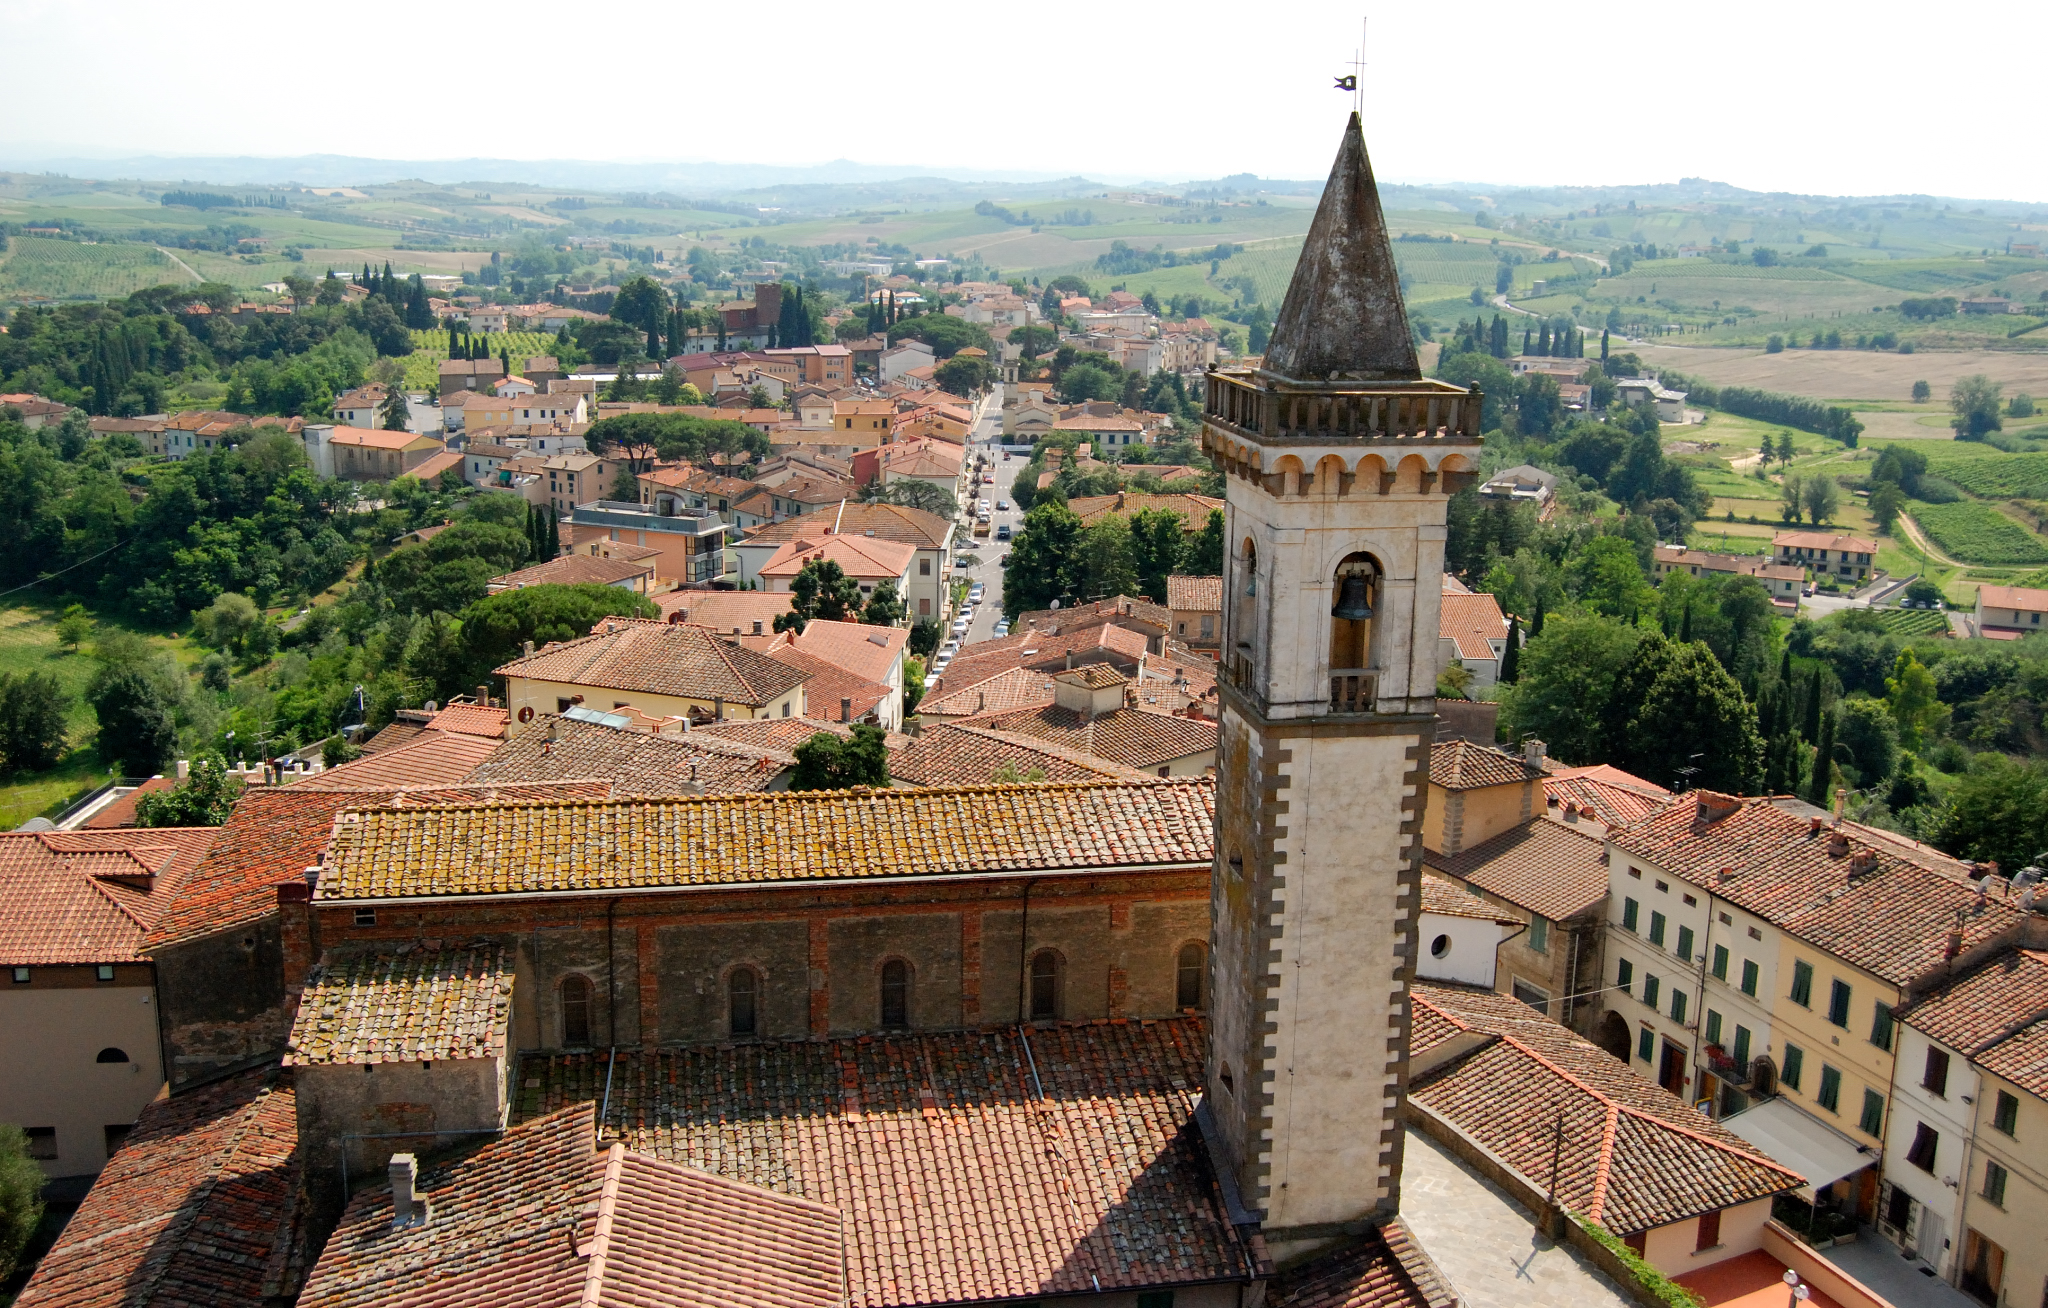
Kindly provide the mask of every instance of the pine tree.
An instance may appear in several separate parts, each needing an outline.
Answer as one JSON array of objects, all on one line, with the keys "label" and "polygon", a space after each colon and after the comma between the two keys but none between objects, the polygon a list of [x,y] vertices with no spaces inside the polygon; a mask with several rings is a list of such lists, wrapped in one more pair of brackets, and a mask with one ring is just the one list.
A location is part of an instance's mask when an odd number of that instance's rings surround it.
[{"label": "pine tree", "polygon": [[1831,803],[1832,759],[1835,728],[1835,715],[1830,711],[1821,718],[1812,772],[1806,796],[1807,802],[1823,809],[1829,808]]},{"label": "pine tree", "polygon": [[1506,684],[1514,684],[1518,678],[1521,641],[1518,618],[1511,616],[1509,629],[1498,677],[1499,681]]}]

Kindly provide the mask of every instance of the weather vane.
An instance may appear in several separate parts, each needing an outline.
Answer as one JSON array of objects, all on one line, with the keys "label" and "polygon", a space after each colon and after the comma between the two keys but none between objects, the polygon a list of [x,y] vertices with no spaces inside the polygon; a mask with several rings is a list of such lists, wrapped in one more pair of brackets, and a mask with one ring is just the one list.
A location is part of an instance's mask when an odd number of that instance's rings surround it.
[{"label": "weather vane", "polygon": [[1362,80],[1365,21],[1361,19],[1361,46],[1354,51],[1354,59],[1348,63],[1353,73],[1335,78],[1335,89],[1341,89],[1352,93],[1354,112],[1362,113],[1363,101]]}]

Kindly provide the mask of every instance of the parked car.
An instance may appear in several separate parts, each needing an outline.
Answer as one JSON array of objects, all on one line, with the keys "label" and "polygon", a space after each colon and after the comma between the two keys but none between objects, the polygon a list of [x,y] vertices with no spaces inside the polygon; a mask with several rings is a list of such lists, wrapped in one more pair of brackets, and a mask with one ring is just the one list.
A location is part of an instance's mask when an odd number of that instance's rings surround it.
[{"label": "parked car", "polygon": [[971,625],[971,616],[964,614],[954,620],[949,633],[956,639],[964,636]]},{"label": "parked car", "polygon": [[985,593],[985,583],[976,582],[970,587],[969,598],[969,603],[979,605]]},{"label": "parked car", "polygon": [[983,484],[994,484],[995,479],[992,473],[985,473],[982,477]]},{"label": "parked car", "polygon": [[996,638],[1006,637],[1010,631],[1010,623],[1009,619],[1005,618],[998,622],[994,630],[994,634]]}]

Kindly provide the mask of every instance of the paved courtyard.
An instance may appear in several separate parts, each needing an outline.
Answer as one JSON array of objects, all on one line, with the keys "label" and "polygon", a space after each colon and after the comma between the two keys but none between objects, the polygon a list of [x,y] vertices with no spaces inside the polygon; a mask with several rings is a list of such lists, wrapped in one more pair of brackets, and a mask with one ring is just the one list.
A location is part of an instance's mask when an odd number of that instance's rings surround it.
[{"label": "paved courtyard", "polygon": [[1634,1308],[1633,1301],[1575,1250],[1549,1241],[1537,1232],[1530,1214],[1426,1135],[1412,1130],[1407,1132],[1400,1215],[1456,1290],[1463,1308]]},{"label": "paved courtyard", "polygon": [[1898,1308],[1976,1308],[1977,1301],[1921,1270],[1924,1265],[1916,1259],[1902,1258],[1899,1249],[1866,1227],[1857,1242],[1820,1251],[1820,1255]]}]

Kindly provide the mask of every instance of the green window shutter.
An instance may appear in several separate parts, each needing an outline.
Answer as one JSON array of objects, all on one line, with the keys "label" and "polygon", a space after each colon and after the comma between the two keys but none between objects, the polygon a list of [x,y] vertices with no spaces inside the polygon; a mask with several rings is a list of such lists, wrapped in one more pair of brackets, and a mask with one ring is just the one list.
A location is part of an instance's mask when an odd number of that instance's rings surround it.
[{"label": "green window shutter", "polygon": [[1664,943],[1666,931],[1666,919],[1663,913],[1652,911],[1651,918],[1649,939],[1652,944],[1661,947]]},{"label": "green window shutter", "polygon": [[1828,1019],[1832,1024],[1847,1028],[1852,995],[1852,988],[1848,984],[1838,980],[1831,980]]},{"label": "green window shutter", "polygon": [[1735,1029],[1732,1055],[1737,1064],[1745,1064],[1749,1061],[1752,1035],[1748,1028],[1738,1024]]},{"label": "green window shutter", "polygon": [[1671,998],[1670,1008],[1672,1019],[1682,1025],[1686,1019],[1688,996],[1686,991],[1674,989]]},{"label": "green window shutter", "polygon": [[1529,947],[1536,952],[1547,952],[1547,942],[1549,925],[1548,920],[1540,916],[1533,916],[1529,933]]},{"label": "green window shutter", "polygon": [[1637,1048],[1637,1058],[1648,1063],[1653,1057],[1655,1044],[1653,1032],[1647,1028],[1641,1028],[1639,1032]]},{"label": "green window shutter", "polygon": [[1874,1137],[1882,1137],[1885,1101],[1883,1096],[1874,1090],[1865,1089],[1859,1125],[1864,1132]]},{"label": "green window shutter", "polygon": [[1751,997],[1756,997],[1758,993],[1759,979],[1759,969],[1755,961],[1745,960],[1742,965],[1741,974],[1741,989],[1743,993]]},{"label": "green window shutter", "polygon": [[1893,1045],[1895,1022],[1891,1005],[1880,1003],[1875,1006],[1870,1042],[1877,1047],[1889,1051]]},{"label": "green window shutter", "polygon": [[2005,1198],[2007,1175],[2007,1169],[1995,1161],[1987,1160],[1982,1196],[1994,1204],[2003,1207]]},{"label": "green window shutter", "polygon": [[1813,969],[1811,965],[1802,961],[1796,961],[1790,997],[1794,1002],[1806,1007],[1811,1007]]},{"label": "green window shutter", "polygon": [[1633,932],[1637,930],[1639,910],[1639,903],[1632,898],[1625,898],[1622,919],[1622,925],[1624,929]]},{"label": "green window shutter", "polygon": [[1818,1093],[1816,1099],[1821,1106],[1832,1112],[1839,1112],[1841,1077],[1841,1071],[1823,1063]]},{"label": "green window shutter", "polygon": [[1653,1009],[1657,1008],[1661,992],[1661,984],[1658,977],[1645,973],[1643,996],[1643,1002]]},{"label": "green window shutter", "polygon": [[1633,963],[1627,959],[1621,959],[1617,966],[1616,986],[1618,990],[1624,993],[1632,993],[1633,975]]},{"label": "green window shutter", "polygon": [[1994,1128],[2009,1136],[2015,1135],[2018,1104],[2016,1096],[2004,1091],[1999,1091],[1996,1098],[1993,1122]]},{"label": "green window shutter", "polygon": [[1717,1011],[1709,1009],[1706,1016],[1705,1033],[1707,1043],[1717,1045],[1721,1043],[1723,1023],[1722,1015]]},{"label": "green window shutter", "polygon": [[1678,934],[1677,955],[1682,961],[1690,962],[1693,955],[1694,931],[1689,927],[1680,926]]},{"label": "green window shutter", "polygon": [[1728,975],[1729,953],[1726,947],[1716,945],[1713,950],[1712,973],[1716,978],[1725,982]]},{"label": "green window shutter", "polygon": [[1783,1084],[1795,1090],[1800,1089],[1803,1072],[1803,1049],[1787,1043],[1780,1079]]}]

